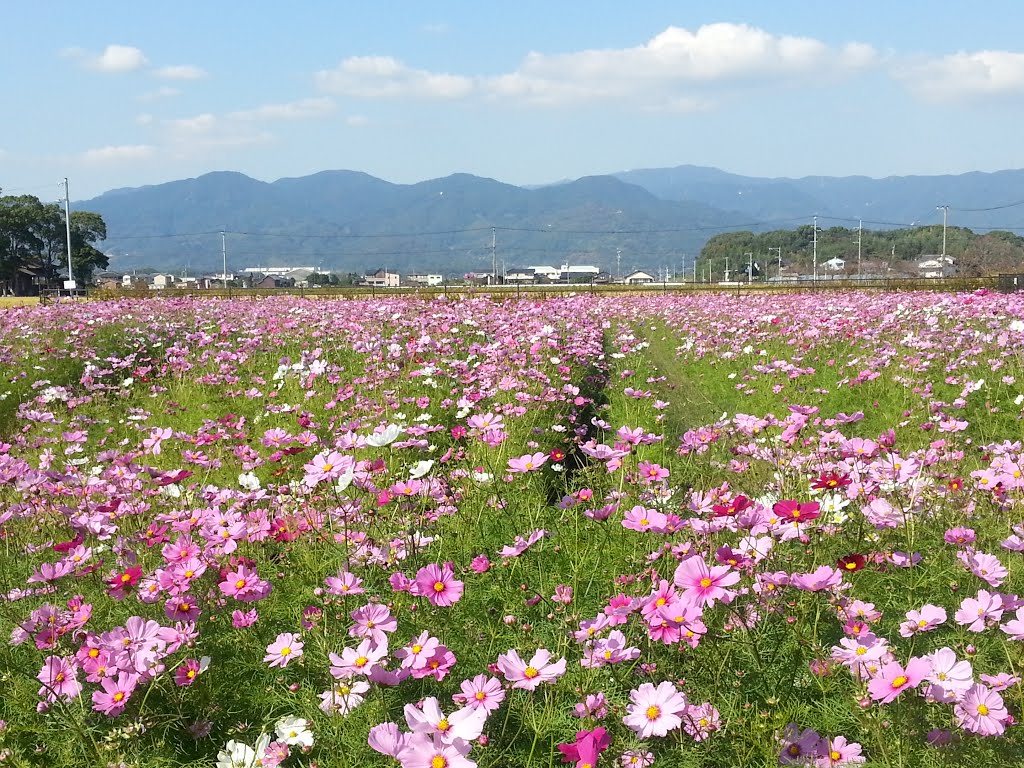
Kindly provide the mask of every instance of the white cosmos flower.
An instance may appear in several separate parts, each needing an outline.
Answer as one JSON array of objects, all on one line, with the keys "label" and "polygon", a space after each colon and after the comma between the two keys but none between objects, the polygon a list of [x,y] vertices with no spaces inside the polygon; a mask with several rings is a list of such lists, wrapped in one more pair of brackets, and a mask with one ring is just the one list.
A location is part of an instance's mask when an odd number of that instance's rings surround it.
[{"label": "white cosmos flower", "polygon": [[261,765],[263,756],[270,741],[270,736],[262,733],[255,746],[255,750],[244,743],[232,740],[227,742],[225,749],[218,753],[216,768],[257,768]]},{"label": "white cosmos flower", "polygon": [[345,491],[351,483],[354,477],[354,473],[351,467],[345,473],[338,478],[335,487],[338,493]]},{"label": "white cosmos flower", "polygon": [[278,721],[275,728],[278,739],[289,746],[311,747],[315,741],[307,720],[293,716],[288,716]]},{"label": "white cosmos flower", "polygon": [[367,445],[374,447],[384,447],[394,442],[402,432],[402,428],[394,424],[390,424],[381,432],[372,434],[366,438]]},{"label": "white cosmos flower", "polygon": [[261,487],[260,481],[253,472],[247,472],[239,475],[238,481],[240,486],[244,489],[250,491],[258,491]]},{"label": "white cosmos flower", "polygon": [[417,463],[410,471],[410,475],[411,479],[418,479],[428,474],[431,470],[434,464],[434,460],[425,460]]}]

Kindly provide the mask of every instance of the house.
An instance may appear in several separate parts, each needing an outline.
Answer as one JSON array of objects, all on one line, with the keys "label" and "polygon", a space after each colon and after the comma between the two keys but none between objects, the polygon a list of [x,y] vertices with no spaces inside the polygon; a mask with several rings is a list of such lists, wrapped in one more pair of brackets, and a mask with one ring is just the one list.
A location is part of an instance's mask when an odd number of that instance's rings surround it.
[{"label": "house", "polygon": [[532,268],[528,268],[515,267],[505,271],[504,280],[505,284],[516,285],[533,284],[536,279],[535,274]]},{"label": "house", "polygon": [[533,281],[538,283],[547,282],[558,282],[560,278],[560,270],[554,268],[549,266],[539,265],[536,265],[525,268],[533,274]]},{"label": "house", "polygon": [[627,285],[640,285],[653,283],[655,278],[647,273],[640,271],[635,271],[623,278],[623,283]]},{"label": "house", "polygon": [[826,261],[821,264],[822,269],[832,272],[840,272],[844,270],[846,266],[846,262],[843,258],[835,257]]},{"label": "house", "polygon": [[172,274],[157,274],[152,277],[151,287],[155,289],[162,290],[173,286],[177,278]]},{"label": "house", "polygon": [[260,280],[254,283],[252,287],[262,289],[268,289],[287,288],[294,287],[295,281],[289,278],[270,275],[266,275]]},{"label": "house", "polygon": [[922,261],[917,263],[917,271],[919,276],[925,278],[939,278],[952,277],[956,272],[955,265],[955,261],[952,256],[930,255],[925,255]]},{"label": "house", "polygon": [[440,274],[431,274],[417,273],[408,275],[407,279],[409,283],[431,287],[441,285],[443,282],[443,276]]},{"label": "house", "polygon": [[363,286],[379,288],[398,288],[400,285],[400,276],[396,273],[389,272],[386,268],[382,268],[370,273],[366,273],[360,283]]},{"label": "house", "polygon": [[590,265],[573,265],[563,264],[559,274],[559,282],[572,283],[570,282],[580,283],[584,282],[588,283],[593,281],[600,272],[598,267]]}]

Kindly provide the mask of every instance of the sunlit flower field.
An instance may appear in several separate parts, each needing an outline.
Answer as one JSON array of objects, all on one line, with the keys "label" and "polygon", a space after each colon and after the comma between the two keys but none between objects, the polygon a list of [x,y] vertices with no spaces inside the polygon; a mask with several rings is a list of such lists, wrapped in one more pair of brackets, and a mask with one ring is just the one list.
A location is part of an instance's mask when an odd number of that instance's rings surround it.
[{"label": "sunlit flower field", "polygon": [[756,766],[952,766],[1017,764],[1024,744],[1024,295],[865,292],[776,296],[581,296],[517,301],[481,297],[353,299],[126,300],[0,310],[0,663],[0,766],[259,766],[449,768]]}]

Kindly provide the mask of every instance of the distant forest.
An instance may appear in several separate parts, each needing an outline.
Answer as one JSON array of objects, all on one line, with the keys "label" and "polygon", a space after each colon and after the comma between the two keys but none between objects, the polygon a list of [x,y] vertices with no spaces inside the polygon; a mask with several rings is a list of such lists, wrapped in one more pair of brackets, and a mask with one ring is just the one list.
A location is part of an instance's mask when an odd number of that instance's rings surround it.
[{"label": "distant forest", "polygon": [[[883,231],[841,227],[819,228],[817,238],[817,264],[837,257],[846,261],[844,273],[855,274],[858,268],[858,236],[862,237],[860,249],[863,273],[914,274],[918,261],[925,257],[942,254],[943,228],[940,224]],[[723,274],[728,259],[731,271],[744,273],[751,253],[762,275],[775,276],[780,255],[783,266],[807,274],[813,269],[814,225],[806,225],[790,230],[778,230],[760,233],[749,231],[732,232],[714,235],[700,251],[697,270],[700,275],[710,268],[714,274]],[[1001,272],[1020,271],[1024,262],[1024,238],[1011,232],[997,230],[978,235],[965,227],[946,227],[946,254],[956,259],[957,274],[969,277]]]}]

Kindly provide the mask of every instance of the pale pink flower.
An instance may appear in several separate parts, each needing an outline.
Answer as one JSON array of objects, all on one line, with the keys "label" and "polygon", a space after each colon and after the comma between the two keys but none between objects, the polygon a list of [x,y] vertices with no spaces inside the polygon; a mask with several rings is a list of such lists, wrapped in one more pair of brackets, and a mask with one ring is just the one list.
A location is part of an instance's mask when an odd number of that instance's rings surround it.
[{"label": "pale pink flower", "polygon": [[528,663],[524,662],[515,650],[510,650],[506,653],[499,655],[497,663],[498,668],[508,681],[512,682],[512,687],[534,691],[540,683],[555,681],[565,673],[566,667],[566,662],[564,658],[551,663],[551,653],[545,649],[539,649],[533,656]]},{"label": "pale pink flower", "polygon": [[290,661],[303,655],[303,644],[299,635],[290,633],[280,633],[272,644],[267,646],[266,655],[263,660],[271,667],[286,667]]},{"label": "pale pink flower", "polygon": [[682,714],[689,708],[686,696],[678,691],[671,682],[664,681],[656,687],[650,683],[645,683],[630,692],[630,702],[623,722],[642,739],[658,736],[664,736],[682,724]]}]

